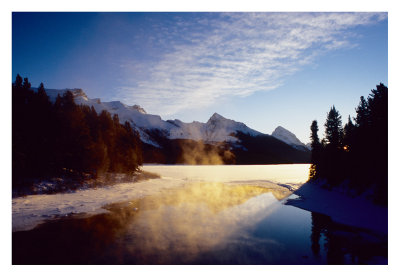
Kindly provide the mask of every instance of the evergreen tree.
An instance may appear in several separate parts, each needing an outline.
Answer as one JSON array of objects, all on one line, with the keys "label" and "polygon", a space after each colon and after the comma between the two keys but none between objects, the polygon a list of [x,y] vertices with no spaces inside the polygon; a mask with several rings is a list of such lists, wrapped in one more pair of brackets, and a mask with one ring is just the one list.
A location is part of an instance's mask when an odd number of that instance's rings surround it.
[{"label": "evergreen tree", "polygon": [[311,142],[311,146],[313,150],[314,150],[319,147],[321,143],[320,142],[318,135],[319,127],[318,129],[318,124],[316,120],[315,119],[312,123],[311,128],[311,137],[310,135]]},{"label": "evergreen tree", "polygon": [[44,95],[45,93],[44,84],[41,82],[38,88],[38,95]]},{"label": "evergreen tree", "polygon": [[14,83],[15,87],[18,88],[22,88],[22,84],[23,80],[21,76],[18,74],[17,73],[16,79]]},{"label": "evergreen tree", "polygon": [[[349,115],[348,121],[342,129],[341,116],[334,106],[329,111],[325,125],[325,138],[322,138],[320,156],[318,159],[313,158],[314,165],[310,169],[310,177],[327,178],[329,185],[335,185],[340,183],[345,180],[350,180],[350,187],[360,194],[370,188],[374,193],[374,200],[380,203],[387,204],[388,186],[388,89],[382,82],[372,90],[367,99],[362,96],[356,110],[355,125]],[[311,127],[312,133],[311,137],[312,141],[316,140],[317,125],[313,122]]]},{"label": "evergreen tree", "polygon": [[58,95],[54,104],[50,102],[42,82],[39,86],[37,93],[32,90],[28,79],[18,75],[12,87],[12,166],[13,186],[30,184],[32,178],[63,177],[80,178],[89,174],[96,177],[99,172],[109,172],[132,173],[137,170],[142,161],[139,134],[133,130],[129,123],[120,124],[118,115],[111,116],[107,111],[102,111],[99,116],[93,107],[75,105],[73,92],[68,91],[62,95]]},{"label": "evergreen tree", "polygon": [[325,136],[330,147],[333,148],[337,148],[341,146],[343,135],[343,131],[341,117],[339,113],[335,108],[335,106],[332,106],[327,116],[327,119],[325,125]]},{"label": "evergreen tree", "polygon": [[317,122],[318,121],[314,120],[311,125],[310,130],[311,128],[311,137],[310,135],[311,143],[311,164],[309,176],[309,179],[316,179],[318,176],[319,171],[318,164],[320,164],[321,143],[318,136],[318,131],[319,131]]},{"label": "evergreen tree", "polygon": [[31,88],[31,84],[29,83],[28,78],[24,78],[24,81],[22,87],[27,90],[29,90]]},{"label": "evergreen tree", "polygon": [[370,182],[374,183],[375,189],[376,200],[381,203],[387,203],[388,191],[388,88],[381,83],[375,89],[371,90],[371,93],[368,98],[368,105],[370,112],[370,125],[368,129],[369,141],[370,145],[369,149],[370,157],[369,161],[374,174],[370,176]]},{"label": "evergreen tree", "polygon": [[370,115],[368,104],[364,97],[362,95],[360,98],[360,102],[357,108],[356,109],[356,113],[357,113],[355,121],[356,121],[356,126],[361,128],[365,127],[369,125],[369,113]]},{"label": "evergreen tree", "polygon": [[349,149],[351,146],[353,142],[353,138],[354,134],[355,126],[352,121],[350,116],[348,117],[348,121],[345,125],[343,129],[343,141],[344,149],[345,151],[349,151]]},{"label": "evergreen tree", "polygon": [[323,156],[320,167],[323,175],[326,175],[328,181],[331,186],[338,185],[342,178],[343,173],[342,154],[342,148],[343,130],[342,126],[341,117],[339,113],[333,105],[327,116],[325,127],[325,135],[326,145],[323,150]]}]

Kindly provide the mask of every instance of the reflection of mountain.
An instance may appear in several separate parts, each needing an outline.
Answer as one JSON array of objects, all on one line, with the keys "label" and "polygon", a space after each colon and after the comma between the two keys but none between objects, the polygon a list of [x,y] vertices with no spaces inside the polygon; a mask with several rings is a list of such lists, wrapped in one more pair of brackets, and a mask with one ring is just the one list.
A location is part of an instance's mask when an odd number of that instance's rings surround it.
[{"label": "reflection of mountain", "polygon": [[[129,106],[119,101],[103,102],[98,99],[89,99],[81,89],[72,89],[76,103],[84,105],[93,106],[98,113],[105,109],[112,114],[117,114],[122,124],[127,121],[139,132],[143,145],[144,163],[174,163],[197,164],[220,164],[224,163],[251,164],[260,163],[264,164],[283,163],[308,163],[310,158],[310,151],[304,144],[297,139],[295,135],[281,127],[277,128],[271,136],[259,132],[248,127],[243,123],[228,119],[215,112],[206,123],[197,122],[185,123],[177,119],[164,121],[157,115],[147,114],[144,109],[137,105]],[[47,89],[46,91],[53,102],[57,95],[65,92],[66,90]]]}]

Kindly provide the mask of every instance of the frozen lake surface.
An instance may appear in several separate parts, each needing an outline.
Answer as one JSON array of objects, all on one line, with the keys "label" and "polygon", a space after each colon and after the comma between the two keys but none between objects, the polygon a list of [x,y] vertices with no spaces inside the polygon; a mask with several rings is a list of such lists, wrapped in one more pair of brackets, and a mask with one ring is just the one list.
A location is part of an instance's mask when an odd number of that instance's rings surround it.
[{"label": "frozen lake surface", "polygon": [[[66,194],[29,196],[13,199],[13,264],[340,264],[387,263],[387,245],[379,238],[365,231],[333,223],[329,217],[284,204],[288,198],[296,198],[291,193],[307,180],[309,165],[200,166],[173,166],[147,165],[142,168],[147,171],[158,173],[162,178],[135,183],[127,183],[98,189]],[[38,226],[45,220],[49,221]]]}]

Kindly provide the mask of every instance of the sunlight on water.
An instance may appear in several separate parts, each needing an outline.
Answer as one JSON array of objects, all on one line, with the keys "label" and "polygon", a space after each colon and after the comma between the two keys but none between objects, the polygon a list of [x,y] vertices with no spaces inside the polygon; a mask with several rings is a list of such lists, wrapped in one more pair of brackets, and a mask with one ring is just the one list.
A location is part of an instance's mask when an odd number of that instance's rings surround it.
[{"label": "sunlight on water", "polygon": [[286,187],[276,184],[302,184],[307,180],[309,164],[297,164],[295,165],[242,165],[228,166],[224,165],[212,166],[185,166],[145,165],[142,170],[157,173],[164,179],[186,180],[184,187],[165,191],[160,194],[145,198],[138,202],[130,202],[127,209],[135,209],[139,210],[127,231],[133,241],[128,247],[130,253],[138,253],[145,260],[157,253],[157,260],[161,263],[169,263],[178,257],[181,262],[186,263],[195,258],[200,254],[216,248],[221,248],[236,240],[259,222],[264,219],[281,205],[279,201],[290,195],[291,191]]},{"label": "sunlight on water", "polygon": [[289,164],[287,165],[209,165],[195,166],[187,165],[183,166],[147,165],[143,166],[144,170],[160,174],[163,178],[186,178],[190,180],[198,180],[218,182],[241,181],[267,180],[272,182],[281,183],[290,183],[301,184],[307,182],[308,176],[309,164]]},{"label": "sunlight on water", "polygon": [[141,254],[141,258],[151,257],[155,253],[160,255],[157,259],[159,263],[171,263],[171,257],[179,257],[184,262],[188,262],[200,253],[225,245],[251,227],[266,217],[280,205],[278,200],[285,195],[276,194],[272,189],[248,185],[227,186],[221,183],[194,183],[186,186],[182,189],[170,190],[158,196],[148,197],[139,201],[129,203],[122,209],[126,211],[138,210],[126,231],[129,235],[131,241],[127,248],[131,255]]},{"label": "sunlight on water", "polygon": [[[186,263],[195,258],[200,254],[227,245],[241,236],[245,236],[247,230],[265,218],[281,205],[279,201],[293,193],[288,188],[280,184],[301,184],[307,181],[309,164],[297,164],[295,165],[241,165],[229,166],[223,165],[183,166],[147,165],[143,166],[143,170],[159,174],[164,180],[184,180],[183,187],[166,190],[159,194],[146,197],[136,201],[131,201],[122,206],[123,211],[127,211],[130,224],[124,226],[129,236],[130,243],[126,244],[126,248],[130,254],[151,263],[148,259],[156,254],[158,263],[169,263],[178,257],[181,262]],[[121,207],[117,205],[118,212],[121,216]],[[129,217],[135,211],[134,218]],[[123,215],[123,220],[128,219]]]},{"label": "sunlight on water", "polygon": [[378,241],[359,243],[360,233],[346,227],[334,225],[329,217],[313,213],[285,204],[285,199],[292,196],[293,191],[306,181],[309,165],[215,166],[162,166],[146,165],[143,170],[158,173],[162,178],[133,183],[127,183],[81,192],[23,199],[26,203],[15,201],[13,205],[21,205],[34,218],[38,218],[32,211],[32,203],[38,203],[38,211],[48,211],[66,204],[76,206],[102,207],[102,212],[92,216],[79,215],[63,218],[58,217],[30,231],[13,233],[13,263],[18,264],[175,264],[320,264],[369,263],[376,255],[379,260],[371,263],[387,263],[387,245]]}]

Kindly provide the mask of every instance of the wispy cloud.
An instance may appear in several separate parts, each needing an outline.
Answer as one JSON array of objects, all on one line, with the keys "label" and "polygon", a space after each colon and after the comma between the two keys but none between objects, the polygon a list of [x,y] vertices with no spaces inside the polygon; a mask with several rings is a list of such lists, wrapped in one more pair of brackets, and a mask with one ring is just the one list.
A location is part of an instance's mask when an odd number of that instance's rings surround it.
[{"label": "wispy cloud", "polygon": [[138,103],[150,112],[168,116],[183,110],[206,107],[224,97],[235,96],[245,97],[257,91],[267,91],[281,86],[286,76],[293,74],[304,66],[314,61],[316,57],[336,49],[355,46],[352,31],[353,27],[373,24],[386,18],[387,13],[224,13],[222,14],[193,14],[192,18],[175,16],[174,23],[165,26],[160,22],[154,23],[153,33],[147,35],[152,44],[160,48],[160,54],[151,62],[144,62],[137,59],[126,60],[121,66],[129,78],[126,81],[125,85],[118,88],[118,98],[128,103]]}]

